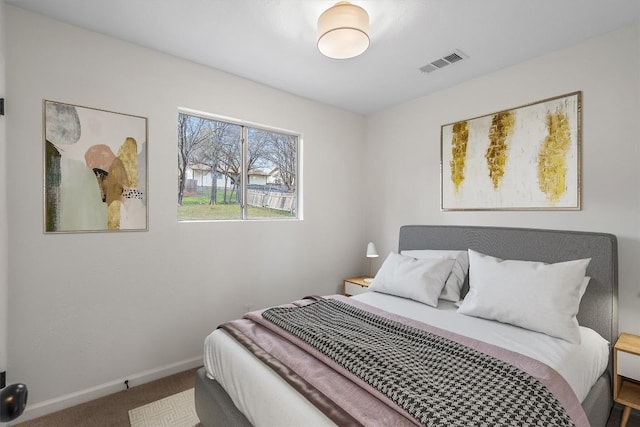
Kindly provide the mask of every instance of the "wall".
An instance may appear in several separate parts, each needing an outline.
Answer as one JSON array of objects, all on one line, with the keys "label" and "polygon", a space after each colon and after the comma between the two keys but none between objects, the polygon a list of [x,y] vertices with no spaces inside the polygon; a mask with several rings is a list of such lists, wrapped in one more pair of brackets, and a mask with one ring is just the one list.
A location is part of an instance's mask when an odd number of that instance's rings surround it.
[{"label": "wall", "polygon": [[[243,314],[246,305],[259,308],[311,294],[337,293],[342,278],[359,273],[365,264],[360,171],[350,166],[361,160],[364,126],[364,117],[319,104],[218,71],[83,30],[7,5],[7,87],[12,112],[8,124],[8,176],[13,177],[8,190],[10,308],[9,371],[29,386],[30,405],[25,419],[98,395],[123,389],[124,378],[133,385],[177,370],[200,364],[204,337],[220,323]],[[149,232],[43,235],[42,179],[42,99],[47,99],[149,117]],[[268,222],[178,223],[176,219],[177,168],[177,107],[185,107],[303,133],[304,221]]]},{"label": "wall", "polygon": [[[6,184],[7,180],[6,167],[7,158],[6,151],[6,118],[0,116],[0,372],[6,371],[7,355],[7,332],[8,310],[8,273],[7,271],[8,241],[7,207]],[[0,0],[0,98],[5,98],[5,60],[4,13],[4,0]]]},{"label": "wall", "polygon": [[[380,184],[369,189],[368,199],[370,216],[367,235],[377,243],[381,254],[396,249],[398,228],[404,224],[448,224],[514,226],[606,232],[617,235],[619,247],[619,330],[640,334],[640,207],[640,120],[640,25],[633,25],[560,51],[525,62],[367,117],[367,159],[370,180]],[[578,90],[583,93],[582,184],[582,209],[578,211],[520,211],[440,212],[440,130],[442,125],[495,112]]]},{"label": "wall", "polygon": [[[1,244],[6,228],[0,210],[0,263],[8,262],[10,328],[8,364],[10,378],[29,384],[30,402],[27,418],[122,388],[122,380],[133,377],[132,385],[199,362],[204,336],[223,320],[237,317],[248,303],[255,308],[286,301],[310,293],[335,293],[342,278],[369,269],[362,256],[367,241],[374,240],[381,255],[397,248],[397,229],[404,224],[453,224],[518,226],[603,231],[618,235],[620,258],[620,330],[640,333],[640,198],[639,145],[640,87],[640,28],[636,25],[403,104],[366,118],[328,107],[230,75],[53,21],[7,5],[7,96],[10,100],[7,121],[6,167],[0,164],[0,176],[12,177],[5,203],[0,186],[0,204],[8,206],[8,252]],[[439,208],[440,126],[577,90],[583,91],[583,209],[571,212],[441,212]],[[149,231],[141,233],[43,235],[42,230],[42,98],[149,117]],[[204,223],[180,224],[176,223],[176,108],[180,106],[302,132],[304,136],[304,222]],[[363,162],[369,165],[364,176],[350,165]]]}]

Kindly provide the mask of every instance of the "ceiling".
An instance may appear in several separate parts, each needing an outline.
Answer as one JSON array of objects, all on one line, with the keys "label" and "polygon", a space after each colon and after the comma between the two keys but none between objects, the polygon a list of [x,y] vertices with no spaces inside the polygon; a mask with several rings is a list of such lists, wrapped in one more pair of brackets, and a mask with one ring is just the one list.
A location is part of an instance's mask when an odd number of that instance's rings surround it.
[{"label": "ceiling", "polygon": [[[362,56],[346,60],[333,60],[320,55],[316,45],[316,26],[318,15],[337,2],[333,0],[4,0],[9,4],[49,16],[58,20],[180,57],[262,83],[297,95],[359,113],[368,114],[442,89],[490,72],[579,42],[586,39],[638,21],[640,17],[640,0],[351,0],[370,14],[370,47]],[[469,58],[429,73],[420,72],[419,68],[458,49]]]}]

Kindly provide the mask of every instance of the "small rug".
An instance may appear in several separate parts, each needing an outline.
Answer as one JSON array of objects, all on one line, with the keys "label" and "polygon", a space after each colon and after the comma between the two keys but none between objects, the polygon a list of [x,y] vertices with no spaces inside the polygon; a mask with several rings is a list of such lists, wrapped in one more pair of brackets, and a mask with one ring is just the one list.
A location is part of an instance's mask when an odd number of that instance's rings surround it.
[{"label": "small rug", "polygon": [[194,388],[188,390],[128,411],[130,423],[131,427],[163,427],[168,426],[191,427],[199,425],[199,420],[195,412],[194,399]]}]

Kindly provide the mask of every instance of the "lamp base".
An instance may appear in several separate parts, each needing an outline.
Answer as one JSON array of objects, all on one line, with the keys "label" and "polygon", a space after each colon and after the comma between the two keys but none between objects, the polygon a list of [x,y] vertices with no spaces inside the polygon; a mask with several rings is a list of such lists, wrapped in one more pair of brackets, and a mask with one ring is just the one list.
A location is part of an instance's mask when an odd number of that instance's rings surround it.
[{"label": "lamp base", "polygon": [[374,278],[365,278],[364,281],[366,283],[372,283],[373,279]]}]

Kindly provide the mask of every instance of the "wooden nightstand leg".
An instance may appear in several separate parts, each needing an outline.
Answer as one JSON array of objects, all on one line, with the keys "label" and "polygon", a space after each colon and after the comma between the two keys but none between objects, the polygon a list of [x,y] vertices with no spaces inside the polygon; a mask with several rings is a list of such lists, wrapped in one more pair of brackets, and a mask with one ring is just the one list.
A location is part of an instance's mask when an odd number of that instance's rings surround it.
[{"label": "wooden nightstand leg", "polygon": [[620,425],[620,427],[626,427],[626,425],[630,416],[631,408],[630,406],[625,406],[622,415]]}]

